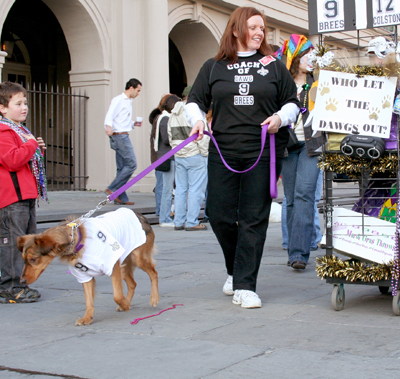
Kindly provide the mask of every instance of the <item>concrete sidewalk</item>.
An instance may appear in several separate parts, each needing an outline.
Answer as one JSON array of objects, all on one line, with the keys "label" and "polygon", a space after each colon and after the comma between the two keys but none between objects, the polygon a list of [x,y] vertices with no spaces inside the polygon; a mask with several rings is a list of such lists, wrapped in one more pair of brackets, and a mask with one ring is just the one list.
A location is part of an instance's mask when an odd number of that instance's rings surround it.
[{"label": "concrete sidewalk", "polygon": [[[286,266],[287,256],[281,245],[280,223],[271,223],[269,229],[258,280],[257,292],[263,303],[263,308],[248,310],[232,304],[232,298],[224,295],[221,290],[226,276],[221,250],[211,230],[197,232],[177,231],[153,225],[159,252],[157,256],[161,302],[155,309],[149,306],[150,282],[146,274],[137,269],[135,277],[138,284],[130,312],[119,313],[113,300],[111,282],[108,277],[98,278],[94,320],[90,326],[76,328],[75,321],[84,314],[85,305],[82,287],[67,271],[67,267],[57,262],[52,263],[33,286],[43,294],[39,302],[28,304],[9,304],[0,306],[0,379],[33,378],[37,379],[64,378],[117,379],[143,378],[206,379],[229,378],[340,378],[344,379],[367,378],[397,378],[400,370],[400,319],[392,314],[390,295],[382,295],[376,286],[356,285],[345,285],[346,295],[345,307],[340,313],[333,310],[331,304],[332,285],[320,280],[315,273],[315,256],[324,254],[324,250],[313,251],[309,266],[304,272],[298,272]],[[105,196],[100,192],[51,193],[51,204],[40,203],[38,218],[50,220],[65,213],[81,215],[94,208]],[[135,202],[134,209],[154,208],[154,193],[129,195]],[[135,319],[155,314],[175,304],[182,304],[157,316],[143,320],[134,326],[129,323]],[[117,208],[111,204],[105,206],[106,210]]]}]

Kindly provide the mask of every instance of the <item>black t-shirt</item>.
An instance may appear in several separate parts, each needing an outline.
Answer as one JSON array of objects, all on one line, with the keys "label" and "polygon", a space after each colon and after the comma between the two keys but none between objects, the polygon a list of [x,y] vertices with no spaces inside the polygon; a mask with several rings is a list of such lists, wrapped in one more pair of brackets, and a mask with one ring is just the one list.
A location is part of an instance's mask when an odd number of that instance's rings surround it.
[{"label": "black t-shirt", "polygon": [[[233,64],[226,60],[220,61],[209,59],[200,70],[191,90],[187,103],[195,102],[206,114],[212,106],[213,117],[212,122],[213,134],[217,141],[223,155],[246,158],[256,157],[260,154],[261,140],[261,122],[281,109],[283,105],[291,102],[299,105],[296,94],[296,86],[291,75],[283,63],[279,60],[270,56],[266,57],[258,52],[249,57],[239,57],[238,62]],[[282,158],[288,139],[287,128],[281,127],[279,131],[275,136],[276,144],[276,155]],[[263,156],[269,156],[269,137],[266,144]],[[216,153],[215,145],[210,142],[210,153]]]}]

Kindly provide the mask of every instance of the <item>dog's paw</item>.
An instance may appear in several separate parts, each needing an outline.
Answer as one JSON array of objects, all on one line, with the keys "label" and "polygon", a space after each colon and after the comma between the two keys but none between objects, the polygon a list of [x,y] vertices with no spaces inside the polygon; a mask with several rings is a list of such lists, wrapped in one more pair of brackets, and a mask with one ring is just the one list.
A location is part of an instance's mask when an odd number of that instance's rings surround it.
[{"label": "dog's paw", "polygon": [[131,306],[125,307],[127,306],[123,307],[119,305],[118,305],[116,309],[119,313],[120,312],[129,311],[130,307]]},{"label": "dog's paw", "polygon": [[79,318],[76,322],[75,325],[78,326],[86,325],[90,325],[93,319],[93,318],[86,317],[86,319],[84,316],[83,318]]},{"label": "dog's paw", "polygon": [[158,305],[159,301],[159,296],[150,296],[150,304],[152,307],[156,307]]},{"label": "dog's paw", "polygon": [[117,310],[118,312],[129,311],[130,307],[130,303],[125,297],[124,299],[117,302],[118,305]]}]

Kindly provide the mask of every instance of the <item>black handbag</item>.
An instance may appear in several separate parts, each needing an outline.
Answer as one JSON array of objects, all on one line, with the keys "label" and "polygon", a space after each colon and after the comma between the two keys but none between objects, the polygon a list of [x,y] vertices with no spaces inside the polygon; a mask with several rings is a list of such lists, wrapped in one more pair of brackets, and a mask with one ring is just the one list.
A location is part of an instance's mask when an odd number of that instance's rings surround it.
[{"label": "black handbag", "polygon": [[355,157],[369,159],[376,159],[380,157],[384,154],[385,148],[385,143],[382,138],[370,136],[356,135],[349,135],[342,139],[341,146],[341,152],[345,155],[352,157]]},{"label": "black handbag", "polygon": [[155,168],[155,170],[164,172],[168,172],[170,169],[170,159],[167,159],[167,160]]}]

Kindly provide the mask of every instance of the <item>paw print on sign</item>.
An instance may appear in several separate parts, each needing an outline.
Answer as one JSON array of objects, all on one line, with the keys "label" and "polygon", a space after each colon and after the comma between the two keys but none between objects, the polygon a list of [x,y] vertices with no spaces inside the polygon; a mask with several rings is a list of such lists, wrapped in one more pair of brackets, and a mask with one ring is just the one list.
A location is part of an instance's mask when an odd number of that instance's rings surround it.
[{"label": "paw print on sign", "polygon": [[327,105],[325,109],[328,110],[330,110],[334,112],[337,110],[337,106],[338,102],[336,99],[332,99],[330,98],[326,103]]},{"label": "paw print on sign", "polygon": [[383,109],[388,108],[392,105],[391,104],[389,101],[389,95],[387,95],[387,97],[386,95],[382,101],[382,107]]},{"label": "paw print on sign", "polygon": [[375,108],[371,108],[369,118],[370,119],[378,120],[378,116],[380,112],[377,107]]},{"label": "paw print on sign", "polygon": [[322,83],[322,88],[318,89],[320,90],[320,95],[323,96],[323,95],[329,93],[330,91],[329,84],[326,80],[326,82]]}]

